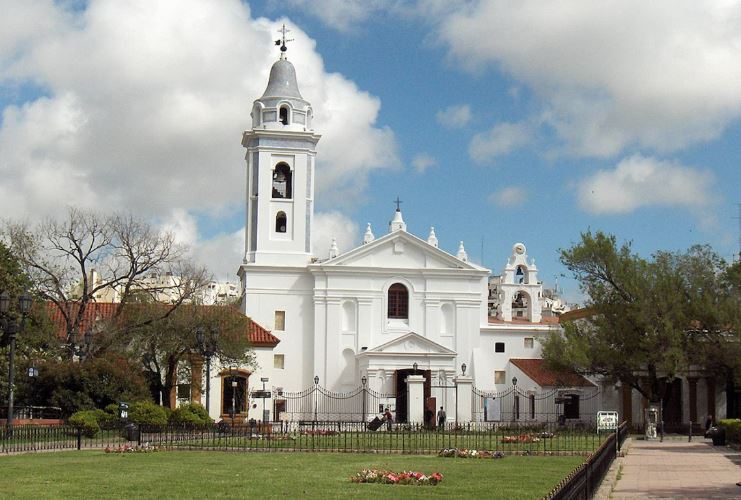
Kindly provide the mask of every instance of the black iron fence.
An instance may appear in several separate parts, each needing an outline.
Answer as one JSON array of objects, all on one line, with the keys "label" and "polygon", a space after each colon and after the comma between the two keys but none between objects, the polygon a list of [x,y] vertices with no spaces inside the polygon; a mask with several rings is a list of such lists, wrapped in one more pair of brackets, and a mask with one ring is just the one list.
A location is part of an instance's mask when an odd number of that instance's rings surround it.
[{"label": "black iron fence", "polygon": [[473,421],[492,422],[553,422],[565,426],[590,426],[595,425],[597,413],[600,409],[602,392],[596,387],[572,388],[557,388],[540,391],[530,391],[513,386],[503,391],[486,391],[473,388],[472,401],[472,417]]},{"label": "black iron fence", "polygon": [[[13,415],[14,419],[62,419],[62,409],[58,407],[40,406],[22,406],[14,408]],[[7,407],[2,407],[0,410],[0,419],[6,419],[8,411]]]},{"label": "black iron fence", "polygon": [[294,392],[284,391],[276,395],[274,417],[276,421],[286,422],[317,421],[364,422],[372,416],[383,412],[384,407],[395,406],[396,398],[395,394],[386,394],[375,391],[364,385],[347,392],[335,392],[319,385],[315,385],[302,391]]},{"label": "black iron fence", "polygon": [[[597,387],[559,388],[535,391],[514,386],[502,391],[489,391],[472,388],[471,409],[471,420],[478,422],[554,422],[564,426],[593,425],[601,405],[602,394]],[[291,422],[312,420],[325,421],[364,422],[374,415],[382,413],[384,408],[389,407],[394,412],[398,405],[404,405],[405,398],[397,399],[397,394],[377,392],[363,385],[347,392],[335,392],[317,384],[301,391],[277,393],[273,401],[274,409],[274,420]],[[445,407],[448,421],[459,421],[457,408],[458,388],[454,385],[432,384],[430,388],[430,397],[435,400],[435,408]]]},{"label": "black iron fence", "polygon": [[[620,425],[617,433],[611,433],[593,454],[566,477],[547,497],[554,500],[577,499],[592,499],[595,493],[617,455],[619,450],[629,433],[629,428],[625,422]],[[616,438],[619,443],[616,445]]]},{"label": "black iron fence", "polygon": [[234,426],[224,423],[202,426],[136,426],[121,422],[90,434],[79,428],[68,426],[14,426],[11,434],[6,428],[0,441],[0,448],[4,453],[27,452],[61,449],[118,449],[139,446],[186,450],[259,451],[304,451],[437,454],[445,449],[499,451],[505,454],[568,454],[589,455],[599,448],[604,439],[591,430],[561,428],[552,423],[536,425],[473,423],[462,426],[450,423],[441,428],[432,428],[421,425],[402,424],[382,425],[372,432],[363,422],[305,420],[307,421],[255,423]]}]

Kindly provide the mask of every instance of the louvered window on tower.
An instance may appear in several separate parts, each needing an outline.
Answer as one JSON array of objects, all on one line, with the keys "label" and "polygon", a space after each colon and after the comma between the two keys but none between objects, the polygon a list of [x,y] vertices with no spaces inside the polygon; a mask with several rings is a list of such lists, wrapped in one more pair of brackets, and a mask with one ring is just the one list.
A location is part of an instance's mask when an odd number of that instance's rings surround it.
[{"label": "louvered window on tower", "polygon": [[408,291],[406,287],[399,283],[395,283],[388,289],[388,319],[408,319]]}]

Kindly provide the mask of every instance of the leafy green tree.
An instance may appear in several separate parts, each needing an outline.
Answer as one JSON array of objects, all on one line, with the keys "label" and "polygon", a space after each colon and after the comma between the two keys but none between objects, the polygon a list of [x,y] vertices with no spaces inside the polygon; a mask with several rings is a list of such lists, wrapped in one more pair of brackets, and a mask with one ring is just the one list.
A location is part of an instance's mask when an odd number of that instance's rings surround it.
[{"label": "leafy green tree", "polygon": [[139,307],[131,307],[127,314],[134,316],[121,318],[136,325],[126,337],[121,337],[127,344],[117,347],[136,354],[140,361],[155,400],[160,400],[168,407],[170,403],[169,395],[177,384],[179,378],[190,378],[191,361],[200,358],[196,337],[196,329],[201,326],[207,333],[215,329],[219,331],[218,341],[213,357],[213,361],[222,365],[254,365],[254,354],[250,347],[248,335],[250,319],[244,316],[235,306],[227,305],[204,306],[185,303],[166,317],[161,317],[155,321],[147,321],[147,316],[161,316],[157,311],[157,305],[143,305]]},{"label": "leafy green tree", "polygon": [[[629,244],[617,245],[615,237],[601,232],[585,232],[579,243],[561,252],[561,260],[577,279],[582,290],[588,298],[587,306],[588,314],[580,320],[565,323],[563,336],[551,336],[544,344],[543,356],[553,368],[571,368],[585,374],[599,375],[613,382],[619,381],[635,389],[650,401],[669,400],[668,383],[699,361],[690,347],[691,336],[687,332],[693,320],[718,298],[707,295],[714,292],[713,285],[724,265],[707,247],[696,247],[685,253],[658,252],[650,259],[645,259],[632,252]],[[707,315],[706,323],[717,326],[721,320]]]},{"label": "leafy green tree", "polygon": [[63,415],[69,415],[79,410],[101,409],[111,404],[116,404],[120,401],[136,401],[149,399],[149,391],[145,380],[136,363],[119,354],[110,353],[78,363],[72,363],[65,359],[49,360],[39,366],[39,376],[34,387],[33,398],[38,401],[43,401],[52,406],[61,407]]},{"label": "leafy green tree", "polygon": [[[35,296],[34,302],[27,318],[23,322],[23,330],[18,333],[16,337],[15,370],[15,403],[17,407],[44,403],[32,401],[31,389],[33,380],[25,376],[27,370],[32,364],[41,362],[46,359],[52,359],[59,355],[58,342],[54,335],[47,309]],[[20,261],[4,243],[0,240],[0,292],[6,292],[14,299],[33,288],[31,280],[25,271]],[[8,364],[7,347],[6,336],[0,346],[0,387],[7,388]],[[11,306],[11,315],[17,315],[15,309],[17,301],[13,300]]]}]

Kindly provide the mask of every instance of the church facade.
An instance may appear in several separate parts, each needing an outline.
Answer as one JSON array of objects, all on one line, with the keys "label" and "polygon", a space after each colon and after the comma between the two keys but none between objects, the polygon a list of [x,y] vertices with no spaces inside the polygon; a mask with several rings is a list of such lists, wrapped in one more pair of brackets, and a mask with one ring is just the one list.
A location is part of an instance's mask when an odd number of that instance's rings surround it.
[{"label": "church facade", "polygon": [[[499,306],[496,317],[489,317],[489,271],[469,261],[462,241],[455,256],[439,249],[434,227],[424,239],[409,233],[398,205],[387,228],[377,238],[369,223],[360,246],[340,254],[335,242],[326,242],[330,252],[322,257],[311,252],[317,143],[322,137],[312,128],[313,109],[300,93],[295,70],[284,54],[272,67],[266,91],[252,105],[252,128],[243,133],[242,144],[246,150],[246,235],[244,260],[239,270],[244,313],[281,340],[273,349],[273,365],[259,367],[254,375],[268,379],[275,400],[285,391],[297,391],[317,384],[336,392],[350,391],[363,383],[376,393],[397,394],[408,390],[406,379],[413,368],[428,383],[451,388],[461,381],[484,391],[504,391],[519,380],[519,387],[531,392],[542,389],[544,367],[512,362],[517,359],[541,361],[539,338],[560,331],[556,317],[542,317],[542,290],[534,260],[529,258],[523,243],[514,244],[497,288]],[[579,377],[574,390],[592,390],[594,385]],[[279,412],[277,401],[270,402],[273,413]],[[396,411],[406,416],[406,408]]]}]

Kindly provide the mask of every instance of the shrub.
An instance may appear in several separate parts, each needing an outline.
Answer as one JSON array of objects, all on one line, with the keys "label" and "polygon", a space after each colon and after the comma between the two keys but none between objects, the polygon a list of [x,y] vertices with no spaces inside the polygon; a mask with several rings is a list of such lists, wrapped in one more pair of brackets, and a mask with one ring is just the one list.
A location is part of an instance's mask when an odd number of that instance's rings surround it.
[{"label": "shrub", "polygon": [[82,429],[83,434],[88,437],[94,437],[100,430],[99,419],[104,418],[105,414],[103,410],[96,409],[94,410],[84,410],[74,413],[68,420],[69,424],[77,428]]},{"label": "shrub", "polygon": [[166,425],[168,422],[168,414],[166,409],[154,403],[146,401],[139,401],[131,404],[128,411],[128,419],[129,421],[139,425]]},{"label": "shrub", "polygon": [[726,439],[730,442],[741,443],[741,419],[723,419],[719,421],[719,425],[725,429],[726,433]]},{"label": "shrub", "polygon": [[202,405],[195,403],[188,403],[180,406],[173,411],[170,417],[170,423],[177,424],[207,425],[213,423],[213,419],[208,414],[206,410]]}]

